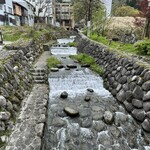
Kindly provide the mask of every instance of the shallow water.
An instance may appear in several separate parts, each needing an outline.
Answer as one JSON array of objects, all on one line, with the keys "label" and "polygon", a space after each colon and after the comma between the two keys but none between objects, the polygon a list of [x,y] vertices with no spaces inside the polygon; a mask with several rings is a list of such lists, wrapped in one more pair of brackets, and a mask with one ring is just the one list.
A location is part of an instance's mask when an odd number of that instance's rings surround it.
[{"label": "shallow water", "polygon": [[[64,48],[52,47],[52,51],[54,56],[58,58],[62,63],[65,67],[68,64],[76,64],[78,68],[67,70],[65,68],[59,69],[59,72],[51,72],[48,79],[50,88],[49,99],[48,112],[47,125],[46,123],[44,142],[43,146],[43,150],[109,150],[133,150],[137,149],[142,150],[148,150],[150,149],[149,145],[145,141],[141,132],[141,130],[132,117],[126,112],[122,106],[120,106],[110,93],[103,86],[103,81],[101,77],[93,72],[88,68],[83,68],[77,63],[76,63],[67,56],[73,53],[73,49],[69,48]],[[68,116],[63,110],[66,106],[73,108],[79,111],[79,116],[74,118]],[[105,111],[109,111],[113,114],[114,118],[112,124],[107,124],[104,120],[104,115]],[[68,99],[61,99],[60,94],[65,90],[68,94]],[[88,95],[91,99],[88,103],[83,99]],[[89,88],[94,90],[93,94],[86,90]],[[64,52],[66,49],[66,53],[58,53],[63,49]],[[62,38],[60,42],[63,42]],[[65,38],[65,42],[67,41]],[[75,54],[78,52],[74,52]]]}]

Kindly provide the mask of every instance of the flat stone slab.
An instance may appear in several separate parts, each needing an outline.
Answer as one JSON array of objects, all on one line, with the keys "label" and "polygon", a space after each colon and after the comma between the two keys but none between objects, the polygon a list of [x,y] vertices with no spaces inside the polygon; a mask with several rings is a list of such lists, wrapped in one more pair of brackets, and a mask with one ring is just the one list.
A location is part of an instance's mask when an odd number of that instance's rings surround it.
[{"label": "flat stone slab", "polygon": [[53,72],[58,72],[60,70],[57,68],[51,68],[50,70]]},{"label": "flat stone slab", "polygon": [[65,107],[64,110],[67,114],[67,115],[71,117],[75,117],[79,115],[79,111],[70,107]]},{"label": "flat stone slab", "polygon": [[6,150],[17,150],[21,149],[23,150],[27,150],[31,149],[40,150],[41,146],[41,138],[43,134],[44,122],[45,122],[46,108],[48,97],[48,88],[46,84],[35,84],[31,93],[28,98],[27,98],[23,100],[21,112],[18,119],[13,132],[12,133],[9,139],[8,145],[6,146]]}]

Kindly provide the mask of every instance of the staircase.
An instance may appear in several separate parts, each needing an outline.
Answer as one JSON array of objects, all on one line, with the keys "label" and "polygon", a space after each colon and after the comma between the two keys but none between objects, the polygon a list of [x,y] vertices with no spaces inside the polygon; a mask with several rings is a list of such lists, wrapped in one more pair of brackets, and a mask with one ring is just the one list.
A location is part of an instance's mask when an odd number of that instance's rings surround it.
[{"label": "staircase", "polygon": [[42,84],[47,83],[47,70],[45,69],[39,69],[33,68],[35,69],[31,69],[32,77],[33,75],[33,80],[35,84]]}]

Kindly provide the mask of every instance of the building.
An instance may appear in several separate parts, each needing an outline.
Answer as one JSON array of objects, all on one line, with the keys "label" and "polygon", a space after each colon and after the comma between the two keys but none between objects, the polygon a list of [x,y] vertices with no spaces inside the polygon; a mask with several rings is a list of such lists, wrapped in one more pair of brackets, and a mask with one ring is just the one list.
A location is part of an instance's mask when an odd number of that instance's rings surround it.
[{"label": "building", "polygon": [[13,13],[14,15],[13,11],[13,7],[12,0],[0,0],[0,25],[12,25],[10,26],[15,25],[15,19]]},{"label": "building", "polygon": [[73,7],[71,1],[72,0],[63,0],[62,3],[58,3],[54,4],[56,5],[56,22],[57,22],[67,30],[72,30],[70,29],[74,28],[74,20],[73,11]]},{"label": "building", "polygon": [[55,0],[25,0],[32,4],[35,8],[35,23],[46,23],[50,24],[55,25],[56,20],[55,17]]}]

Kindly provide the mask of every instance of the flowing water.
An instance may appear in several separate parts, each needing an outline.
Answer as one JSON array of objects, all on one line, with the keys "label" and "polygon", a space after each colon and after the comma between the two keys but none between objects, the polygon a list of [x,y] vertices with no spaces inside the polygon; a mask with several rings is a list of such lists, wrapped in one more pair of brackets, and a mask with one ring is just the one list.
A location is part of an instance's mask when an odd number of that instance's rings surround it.
[{"label": "flowing water", "polygon": [[[143,136],[141,129],[131,116],[126,112],[122,106],[120,106],[110,93],[103,86],[103,81],[101,77],[93,72],[88,68],[83,68],[77,63],[69,58],[68,55],[77,53],[76,48],[65,47],[61,47],[60,45],[56,47],[52,47],[51,53],[61,61],[64,66],[71,64],[77,65],[74,69],[66,70],[65,68],[59,69],[59,72],[51,72],[48,79],[50,88],[47,121],[45,129],[45,135],[43,145],[43,150],[132,150],[150,150],[150,146]],[[79,116],[73,118],[68,116],[64,111],[64,107],[69,107],[79,111]],[[105,111],[109,111],[113,116],[112,122],[110,123],[106,122],[104,118]],[[68,93],[68,97],[65,99],[60,98],[61,93],[65,91]],[[62,39],[57,42],[65,43],[71,39],[65,40]],[[89,102],[85,101],[85,97],[91,98]],[[95,91],[91,92],[86,89],[92,89]]]}]

